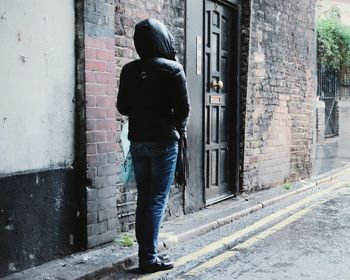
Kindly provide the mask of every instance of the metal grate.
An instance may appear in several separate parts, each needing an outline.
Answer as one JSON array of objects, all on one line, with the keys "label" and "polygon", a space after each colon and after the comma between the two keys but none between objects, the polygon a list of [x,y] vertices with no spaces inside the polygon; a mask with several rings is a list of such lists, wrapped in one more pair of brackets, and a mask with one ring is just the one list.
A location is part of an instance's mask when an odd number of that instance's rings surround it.
[{"label": "metal grate", "polygon": [[350,97],[350,67],[348,66],[343,66],[341,70],[338,77],[337,94],[339,98],[344,99],[349,99]]},{"label": "metal grate", "polygon": [[337,71],[332,68],[324,66],[318,66],[318,81],[317,94],[325,103],[325,137],[331,137],[337,134],[336,124],[337,120],[336,115],[336,109],[337,87]]}]

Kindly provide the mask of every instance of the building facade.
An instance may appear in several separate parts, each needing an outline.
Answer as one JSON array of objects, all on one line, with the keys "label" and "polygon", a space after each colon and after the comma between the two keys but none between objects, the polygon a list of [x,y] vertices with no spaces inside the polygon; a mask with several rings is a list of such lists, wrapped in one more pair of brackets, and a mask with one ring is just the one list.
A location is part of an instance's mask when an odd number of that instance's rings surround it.
[{"label": "building facade", "polygon": [[[316,95],[315,0],[298,1],[238,0],[213,1],[209,0],[155,0],[147,1],[121,0],[51,1],[47,4],[17,0],[0,8],[0,28],[11,40],[2,46],[10,71],[2,71],[2,77],[7,77],[8,83],[0,83],[0,93],[7,104],[1,103],[0,149],[5,160],[0,162],[0,226],[1,259],[0,275],[14,272],[75,251],[94,247],[114,240],[118,232],[133,229],[136,192],[135,188],[122,182],[128,148],[127,134],[127,119],[118,113],[115,106],[121,69],[124,64],[137,58],[133,43],[134,26],[138,21],[150,17],[163,21],[175,36],[179,62],[183,64],[187,75],[191,106],[191,113],[188,130],[190,169],[189,184],[185,189],[175,185],[172,189],[167,212],[167,219],[193,212],[242,192],[251,192],[308,177],[311,171],[314,114],[313,103]],[[26,78],[20,83],[14,83],[19,75]],[[36,28],[38,24],[44,29],[39,35]],[[36,23],[39,12],[42,22]],[[40,235],[43,240],[35,243]],[[14,8],[19,3],[21,10]],[[41,11],[32,11],[34,6]],[[11,247],[2,246],[11,242]],[[52,14],[53,10],[62,12]]]}]

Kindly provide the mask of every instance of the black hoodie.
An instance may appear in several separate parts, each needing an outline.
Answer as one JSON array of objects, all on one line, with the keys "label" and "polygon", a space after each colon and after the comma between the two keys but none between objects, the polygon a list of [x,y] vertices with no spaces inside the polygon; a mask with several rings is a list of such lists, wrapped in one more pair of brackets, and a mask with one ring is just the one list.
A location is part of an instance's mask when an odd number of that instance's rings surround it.
[{"label": "black hoodie", "polygon": [[140,58],[125,65],[121,72],[117,103],[117,107],[120,113],[129,117],[129,132],[128,137],[130,141],[141,142],[148,142],[174,140],[178,140],[179,136],[176,130],[185,129],[189,112],[189,101],[185,75],[182,66],[176,61],[175,57],[174,38],[165,26],[155,19],[147,19],[137,24],[135,28],[134,39],[135,46]]}]

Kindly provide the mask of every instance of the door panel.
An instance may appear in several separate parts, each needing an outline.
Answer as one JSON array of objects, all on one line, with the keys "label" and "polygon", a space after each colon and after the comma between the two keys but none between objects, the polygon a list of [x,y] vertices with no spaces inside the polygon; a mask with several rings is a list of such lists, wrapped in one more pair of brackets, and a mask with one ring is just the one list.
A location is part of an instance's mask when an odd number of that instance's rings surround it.
[{"label": "door panel", "polygon": [[230,189],[230,153],[230,138],[228,133],[229,129],[233,124],[232,119],[230,119],[234,95],[233,88],[233,76],[229,78],[228,74],[233,73],[233,32],[235,23],[233,10],[229,7],[210,1],[205,1],[205,44],[204,49],[205,65],[204,69],[205,73],[204,77],[205,121],[205,154],[204,158],[205,164],[205,196],[206,204],[212,203],[232,195]]}]

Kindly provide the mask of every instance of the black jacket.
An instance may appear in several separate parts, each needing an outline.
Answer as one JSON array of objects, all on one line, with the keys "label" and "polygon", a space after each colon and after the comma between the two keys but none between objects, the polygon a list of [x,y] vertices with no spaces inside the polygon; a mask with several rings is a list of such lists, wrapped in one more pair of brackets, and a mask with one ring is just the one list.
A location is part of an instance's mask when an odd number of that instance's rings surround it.
[{"label": "black jacket", "polygon": [[141,59],[130,62],[124,66],[121,73],[117,103],[117,107],[120,113],[129,117],[129,140],[137,142],[172,140],[177,140],[179,137],[177,130],[185,129],[189,113],[189,101],[185,75],[182,66],[175,59],[174,39],[170,33],[163,24],[156,20],[152,19],[147,19],[136,25],[135,29],[134,40],[136,49]]}]

